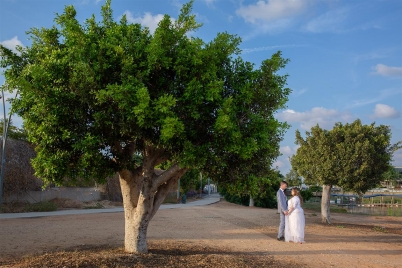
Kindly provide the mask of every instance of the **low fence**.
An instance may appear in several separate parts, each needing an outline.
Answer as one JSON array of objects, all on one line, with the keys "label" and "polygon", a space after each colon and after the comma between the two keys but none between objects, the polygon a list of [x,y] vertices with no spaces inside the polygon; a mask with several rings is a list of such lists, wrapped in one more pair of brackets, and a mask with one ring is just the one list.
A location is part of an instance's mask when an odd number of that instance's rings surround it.
[{"label": "low fence", "polygon": [[[362,206],[394,206],[399,207],[397,206],[402,206],[402,191],[387,192],[389,191],[380,193],[378,192],[374,193],[370,191],[372,193],[367,193],[363,195],[361,200],[359,200],[359,196],[355,194],[351,193],[331,193],[330,202],[332,204],[336,204],[340,206],[355,206],[353,205]],[[310,200],[313,202],[321,202],[322,192],[313,193],[313,198]]]}]

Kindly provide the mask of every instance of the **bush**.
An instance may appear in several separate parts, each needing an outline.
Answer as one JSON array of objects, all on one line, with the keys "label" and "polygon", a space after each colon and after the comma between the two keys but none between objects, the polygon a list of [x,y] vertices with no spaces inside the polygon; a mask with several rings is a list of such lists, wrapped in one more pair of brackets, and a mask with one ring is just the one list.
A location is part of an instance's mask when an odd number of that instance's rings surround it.
[{"label": "bush", "polygon": [[40,202],[32,204],[27,204],[25,208],[24,212],[40,212],[55,211],[59,208],[58,207],[55,203],[48,201],[44,201]]},{"label": "bush", "polygon": [[259,207],[268,208],[277,208],[277,201],[275,197],[276,196],[271,196],[267,197],[255,200],[255,206]]},{"label": "bush", "polygon": [[[277,206],[276,196],[275,191],[269,191],[268,189],[266,196],[262,198],[254,198],[254,204],[256,207],[271,208],[276,208]],[[219,193],[223,196],[224,196],[225,200],[229,202],[241,205],[248,206],[250,201],[250,196],[246,195],[241,195],[230,194],[226,189],[221,187]]]},{"label": "bush", "polygon": [[300,191],[300,193],[302,197],[304,202],[305,202],[312,198],[313,196],[313,191],[310,190],[312,189],[308,189]]}]

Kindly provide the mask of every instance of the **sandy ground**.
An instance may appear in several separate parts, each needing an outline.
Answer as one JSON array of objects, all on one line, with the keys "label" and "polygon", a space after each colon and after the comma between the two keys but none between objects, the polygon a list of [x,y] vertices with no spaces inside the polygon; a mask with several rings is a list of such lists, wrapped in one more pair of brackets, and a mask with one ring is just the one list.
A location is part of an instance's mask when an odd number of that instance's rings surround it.
[{"label": "sandy ground", "polygon": [[[299,244],[280,242],[276,240],[279,217],[275,209],[252,208],[235,205],[222,201],[208,206],[171,209],[159,210],[150,225],[148,232],[148,240],[156,243],[168,240],[182,241],[203,246],[209,246],[228,249],[232,251],[274,256],[276,260],[285,261],[290,260],[309,267],[402,267],[402,217],[381,217],[332,213],[333,226],[320,224],[320,216],[311,211],[306,211],[306,244]],[[60,251],[79,246],[107,245],[121,247],[124,240],[124,218],[123,213],[102,213],[98,214],[42,217],[38,218],[0,219],[0,261],[5,264],[9,258],[21,257],[32,254],[50,251]]]}]

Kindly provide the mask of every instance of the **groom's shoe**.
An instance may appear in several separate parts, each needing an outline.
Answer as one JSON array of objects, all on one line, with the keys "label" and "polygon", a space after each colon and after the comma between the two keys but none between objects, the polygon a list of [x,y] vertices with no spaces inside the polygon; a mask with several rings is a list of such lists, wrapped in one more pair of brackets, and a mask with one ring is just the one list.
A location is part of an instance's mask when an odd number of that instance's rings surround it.
[{"label": "groom's shoe", "polygon": [[285,240],[283,236],[279,238],[276,239],[279,241],[284,241]]}]

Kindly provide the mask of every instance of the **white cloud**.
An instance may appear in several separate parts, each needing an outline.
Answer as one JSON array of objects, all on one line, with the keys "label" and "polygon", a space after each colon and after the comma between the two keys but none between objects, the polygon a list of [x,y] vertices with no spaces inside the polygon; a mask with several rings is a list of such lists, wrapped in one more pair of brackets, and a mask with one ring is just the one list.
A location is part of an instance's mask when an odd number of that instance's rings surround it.
[{"label": "white cloud", "polygon": [[17,46],[19,46],[24,47],[24,46],[20,40],[19,40],[17,36],[16,36],[9,40],[5,40],[1,42],[0,43],[5,47],[13,51],[13,52],[17,52],[16,47]]},{"label": "white cloud", "polygon": [[126,16],[128,22],[133,23],[138,23],[142,25],[143,26],[148,27],[151,33],[153,33],[157,27],[159,22],[163,19],[164,15],[160,14],[155,15],[151,15],[151,13],[147,12],[146,11],[143,17],[134,17],[130,11],[125,11],[124,13]]},{"label": "white cloud", "polygon": [[383,64],[377,64],[377,65],[373,67],[374,71],[373,74],[375,74],[385,76],[391,76],[402,77],[402,67],[393,67],[387,66]]},{"label": "white cloud", "polygon": [[305,11],[309,4],[310,0],[261,0],[256,3],[247,6],[243,6],[236,10],[237,14],[242,17],[248,22],[255,23],[261,21],[271,22],[283,19],[288,19]]},{"label": "white cloud", "polygon": [[394,108],[390,106],[383,104],[376,104],[374,111],[374,113],[372,116],[372,118],[386,119],[391,119],[398,118],[400,117],[400,113]]},{"label": "white cloud", "polygon": [[292,150],[290,146],[283,146],[285,147],[280,147],[280,152],[285,155],[290,155],[292,154]]},{"label": "white cloud", "polygon": [[273,168],[278,168],[280,170],[286,166],[286,164],[279,160],[278,160],[272,164]]},{"label": "white cloud", "polygon": [[337,9],[339,10],[335,10],[329,11],[310,21],[303,27],[306,30],[310,32],[316,33],[327,32],[342,32],[341,28],[343,23],[347,17],[348,13],[349,12],[345,9]]},{"label": "white cloud", "polygon": [[298,145],[291,147],[287,145],[288,146],[284,146],[280,147],[280,151],[282,155],[289,156],[290,156],[296,153],[296,152],[299,147]]},{"label": "white cloud", "polygon": [[300,127],[305,130],[310,130],[314,126],[318,124],[321,128],[328,129],[332,128],[336,122],[351,122],[352,118],[349,113],[344,112],[340,112],[334,109],[328,109],[321,107],[315,107],[310,110],[312,111],[301,112],[297,112],[293,110],[286,110],[279,114],[278,113],[278,118],[282,120],[286,121],[290,123],[294,122],[295,123],[300,123]]}]

